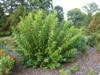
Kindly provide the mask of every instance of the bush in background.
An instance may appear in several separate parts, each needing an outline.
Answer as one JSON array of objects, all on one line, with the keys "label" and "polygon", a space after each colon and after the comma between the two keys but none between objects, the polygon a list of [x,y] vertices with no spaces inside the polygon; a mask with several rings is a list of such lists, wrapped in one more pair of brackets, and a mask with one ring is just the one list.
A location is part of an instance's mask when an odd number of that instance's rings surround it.
[{"label": "bush in background", "polygon": [[88,44],[93,47],[96,47],[98,51],[100,48],[100,12],[99,12],[97,13],[93,16],[93,18],[90,23],[87,30],[89,37],[89,39]]},{"label": "bush in background", "polygon": [[50,68],[50,69],[58,67],[62,64],[60,63],[71,61],[81,49],[81,47],[83,51],[84,49],[86,44],[84,36],[82,33],[82,30],[69,25],[67,22],[63,22],[59,23],[55,13],[52,13],[48,15],[44,14],[46,13],[41,10],[35,13],[34,14],[30,13],[25,18],[21,18],[21,20],[19,24],[18,25],[17,29],[14,29],[14,33],[13,34],[15,38],[18,45],[18,49],[17,52],[22,56],[23,62],[27,67],[31,67],[38,68],[36,67]]}]

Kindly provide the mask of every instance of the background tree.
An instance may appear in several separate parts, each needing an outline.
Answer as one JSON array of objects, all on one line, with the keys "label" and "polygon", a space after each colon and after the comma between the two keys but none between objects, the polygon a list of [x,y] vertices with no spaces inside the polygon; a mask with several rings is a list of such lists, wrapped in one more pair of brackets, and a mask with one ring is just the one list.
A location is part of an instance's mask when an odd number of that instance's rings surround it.
[{"label": "background tree", "polygon": [[[4,20],[0,20],[1,21],[3,22],[1,24],[0,22],[1,25],[0,26],[2,26],[2,30],[7,31],[11,29],[11,27],[17,25],[17,24],[20,20],[20,17],[22,17],[28,14],[28,13],[34,11],[32,10],[42,9],[48,12],[50,12],[51,9],[52,11],[52,0],[30,0],[32,1],[28,0],[0,0],[0,4],[1,6],[0,7],[3,7],[2,8],[3,13],[4,11],[4,15],[5,17],[2,16],[2,19]],[[1,12],[1,8],[0,8],[0,12]],[[9,15],[6,15],[7,14]]]},{"label": "background tree", "polygon": [[90,3],[85,6],[83,6],[83,10],[86,12],[88,13],[86,14],[92,14],[96,12],[98,9],[99,11],[99,8],[97,4],[95,3]]},{"label": "background tree", "polygon": [[90,3],[85,6],[83,6],[83,12],[84,10],[87,14],[87,15],[84,22],[87,27],[90,23],[92,19],[93,21],[93,15],[96,14],[97,11],[99,11],[99,8],[97,4],[95,3]]},{"label": "background tree", "polygon": [[64,15],[63,8],[59,6],[57,6],[53,9],[57,12],[57,16],[60,22],[61,21],[64,19]]},{"label": "background tree", "polygon": [[92,32],[97,30],[100,31],[100,12],[96,13],[93,17],[93,18],[88,26],[89,31]]},{"label": "background tree", "polygon": [[49,11],[53,8],[52,1],[53,0],[29,0],[27,1],[31,4],[29,4],[31,9],[44,9],[45,11]]},{"label": "background tree", "polygon": [[19,0],[1,0],[0,2],[1,2],[3,9],[4,7],[4,12],[6,13],[10,13],[9,14],[13,12],[20,3]]},{"label": "background tree", "polygon": [[84,19],[85,21],[86,14],[82,12],[79,8],[75,8],[73,9],[67,12],[69,13],[67,13],[68,20],[71,24],[72,25],[76,25],[74,26],[78,27],[83,24]]},{"label": "background tree", "polygon": [[6,18],[6,17],[4,13],[3,7],[0,5],[0,30],[1,32],[4,27],[4,25]]},{"label": "background tree", "polygon": [[16,26],[19,21],[20,21],[20,17],[24,17],[28,12],[26,10],[23,6],[18,6],[18,7],[15,12],[8,17],[5,24],[6,25],[5,30],[9,30],[10,28],[10,31],[12,26]]}]

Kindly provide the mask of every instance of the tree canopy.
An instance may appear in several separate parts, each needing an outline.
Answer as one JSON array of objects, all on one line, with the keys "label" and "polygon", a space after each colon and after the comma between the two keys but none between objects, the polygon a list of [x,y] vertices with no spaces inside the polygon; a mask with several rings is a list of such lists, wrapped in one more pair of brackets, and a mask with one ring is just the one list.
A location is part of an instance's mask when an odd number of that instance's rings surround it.
[{"label": "tree canopy", "polygon": [[93,2],[94,3],[90,3],[85,6],[83,6],[83,10],[89,14],[93,14],[94,13],[98,10],[99,10],[99,8],[97,4]]},{"label": "tree canopy", "polygon": [[9,13],[9,14],[14,12],[15,10],[16,12],[17,7],[20,5],[24,7],[28,10],[39,9],[50,10],[51,7],[52,9],[52,0],[0,0],[0,2],[1,6],[5,9],[4,10],[5,13]]},{"label": "tree canopy", "polygon": [[68,20],[71,24],[77,26],[78,28],[80,24],[81,25],[83,21],[84,20],[86,15],[78,8],[75,8],[69,11],[68,12],[67,14]]},{"label": "tree canopy", "polygon": [[57,16],[60,22],[61,21],[64,19],[64,15],[63,8],[60,6],[55,6],[54,10],[57,12]]}]

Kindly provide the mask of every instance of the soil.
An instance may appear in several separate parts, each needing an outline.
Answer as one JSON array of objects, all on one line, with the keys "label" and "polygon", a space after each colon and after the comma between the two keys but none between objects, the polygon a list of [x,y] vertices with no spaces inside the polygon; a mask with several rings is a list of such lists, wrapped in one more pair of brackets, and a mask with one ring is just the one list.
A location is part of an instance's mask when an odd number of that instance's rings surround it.
[{"label": "soil", "polygon": [[[68,64],[64,65],[64,69],[67,70],[72,66],[70,65],[77,64],[79,66],[80,70],[74,74],[72,75],[90,75],[87,73],[93,72],[94,74],[95,75],[99,75],[100,71],[100,52],[96,52],[95,48],[90,48],[87,52],[87,54],[85,55],[79,56],[77,60],[75,62]],[[17,61],[17,62],[12,73],[12,75],[59,75],[59,71],[62,69],[51,70],[47,70],[39,69],[26,68],[22,65],[21,64],[21,63]]]}]

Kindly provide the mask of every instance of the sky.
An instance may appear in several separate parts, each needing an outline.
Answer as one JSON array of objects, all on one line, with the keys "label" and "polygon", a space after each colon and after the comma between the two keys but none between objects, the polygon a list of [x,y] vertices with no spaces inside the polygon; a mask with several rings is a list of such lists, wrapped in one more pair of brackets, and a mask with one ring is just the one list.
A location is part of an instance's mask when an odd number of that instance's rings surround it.
[{"label": "sky", "polygon": [[[64,15],[66,15],[67,11],[68,11],[74,8],[81,8],[85,5],[89,3],[95,2],[98,6],[99,5],[100,8],[100,0],[53,0],[53,5],[55,6],[59,5],[59,6],[63,7],[64,13]],[[66,18],[67,17],[65,17],[65,18]]]}]

